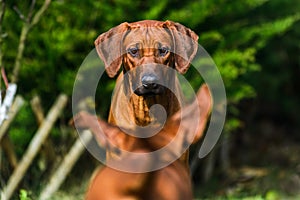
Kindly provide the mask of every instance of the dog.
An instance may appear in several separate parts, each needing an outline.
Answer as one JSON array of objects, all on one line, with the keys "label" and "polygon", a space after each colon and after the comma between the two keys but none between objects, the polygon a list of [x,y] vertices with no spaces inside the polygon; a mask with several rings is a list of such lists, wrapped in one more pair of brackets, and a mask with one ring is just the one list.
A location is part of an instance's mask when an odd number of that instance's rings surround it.
[{"label": "dog", "polygon": [[[86,200],[113,199],[135,199],[180,200],[191,200],[193,196],[192,193],[192,186],[189,175],[189,172],[184,163],[179,158],[178,149],[183,148],[185,143],[192,143],[199,139],[202,135],[206,125],[212,106],[212,99],[207,85],[203,85],[199,90],[197,94],[197,99],[191,104],[183,108],[170,116],[162,130],[154,136],[147,138],[138,138],[123,132],[122,128],[108,123],[90,114],[83,112],[74,117],[73,123],[76,123],[77,127],[88,128],[92,131],[100,145],[107,147],[112,146],[119,148],[126,146],[128,141],[133,144],[129,150],[135,153],[147,153],[155,151],[170,143],[171,141],[175,141],[175,146],[168,147],[166,151],[161,156],[144,160],[138,159],[131,155],[126,155],[116,162],[117,165],[127,165],[132,168],[139,164],[143,167],[152,166],[159,162],[167,162],[171,164],[157,170],[146,172],[136,173],[121,171],[112,167],[114,163],[109,162],[109,165],[97,171],[91,182],[86,195]],[[182,137],[175,137],[179,134]]]},{"label": "dog", "polygon": [[[123,74],[121,72],[117,79],[113,97],[112,98],[108,121],[111,124],[133,130],[137,127],[144,127],[156,121],[160,121],[160,114],[155,115],[151,114],[151,106],[158,104],[164,108],[166,114],[166,118],[168,118],[178,111],[182,107],[181,103],[184,102],[182,92],[175,71],[184,74],[188,69],[192,60],[197,53],[198,43],[197,45],[198,36],[190,29],[178,23],[167,21],[144,20],[139,22],[129,23],[125,22],[100,35],[95,41],[95,46],[99,56],[104,63],[106,71],[109,77],[115,77],[122,67]],[[107,151],[107,158],[116,157],[116,153]],[[186,162],[188,162],[188,152],[181,157]],[[124,150],[132,149],[131,143],[124,146]]]}]

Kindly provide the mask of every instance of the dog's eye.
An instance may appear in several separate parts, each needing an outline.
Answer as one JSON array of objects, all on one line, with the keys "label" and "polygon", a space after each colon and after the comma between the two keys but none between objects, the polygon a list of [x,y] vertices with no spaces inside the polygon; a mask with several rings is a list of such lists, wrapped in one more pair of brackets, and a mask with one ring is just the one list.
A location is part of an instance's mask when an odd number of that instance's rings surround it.
[{"label": "dog's eye", "polygon": [[159,51],[159,55],[161,56],[165,56],[169,51],[168,47],[161,47],[157,50]]},{"label": "dog's eye", "polygon": [[139,52],[138,48],[134,48],[136,47],[132,48],[130,48],[126,51],[133,57],[137,57]]}]

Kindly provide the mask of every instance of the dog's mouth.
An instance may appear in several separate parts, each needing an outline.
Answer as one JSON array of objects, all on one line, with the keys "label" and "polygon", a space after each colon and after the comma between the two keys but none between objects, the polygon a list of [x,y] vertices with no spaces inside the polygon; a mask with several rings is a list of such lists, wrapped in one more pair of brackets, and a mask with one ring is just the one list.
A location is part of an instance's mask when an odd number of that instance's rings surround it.
[{"label": "dog's mouth", "polygon": [[165,91],[165,87],[161,85],[157,84],[156,84],[152,87],[145,87],[145,85],[141,86],[134,90],[134,93],[139,96],[149,97],[157,95],[160,95],[164,93]]}]

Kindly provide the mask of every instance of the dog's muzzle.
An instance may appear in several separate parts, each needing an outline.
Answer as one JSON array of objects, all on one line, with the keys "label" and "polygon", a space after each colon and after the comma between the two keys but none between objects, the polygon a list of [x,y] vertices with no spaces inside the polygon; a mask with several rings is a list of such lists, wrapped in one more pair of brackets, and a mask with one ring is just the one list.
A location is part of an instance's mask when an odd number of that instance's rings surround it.
[{"label": "dog's muzzle", "polygon": [[165,89],[165,88],[163,85],[159,84],[160,80],[158,78],[155,74],[146,74],[142,76],[141,81],[141,86],[134,90],[134,93],[138,95],[139,96],[151,96],[158,95],[164,93]]}]

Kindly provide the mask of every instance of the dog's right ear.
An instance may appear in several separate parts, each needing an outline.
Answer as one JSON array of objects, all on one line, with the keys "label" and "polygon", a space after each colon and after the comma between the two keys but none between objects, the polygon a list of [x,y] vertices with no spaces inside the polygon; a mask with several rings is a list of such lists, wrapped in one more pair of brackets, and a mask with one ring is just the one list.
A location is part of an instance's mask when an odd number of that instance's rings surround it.
[{"label": "dog's right ear", "polygon": [[106,71],[109,77],[114,77],[118,72],[121,66],[122,62],[122,52],[121,45],[124,34],[128,31],[130,27],[128,23],[126,22],[125,22],[121,24],[98,36],[94,43],[98,54],[101,59],[104,63]]}]

